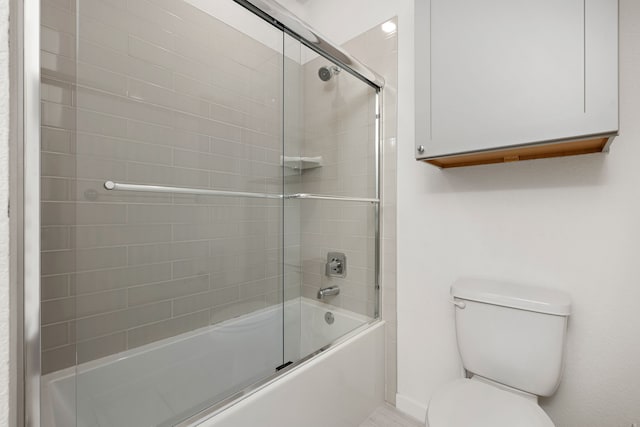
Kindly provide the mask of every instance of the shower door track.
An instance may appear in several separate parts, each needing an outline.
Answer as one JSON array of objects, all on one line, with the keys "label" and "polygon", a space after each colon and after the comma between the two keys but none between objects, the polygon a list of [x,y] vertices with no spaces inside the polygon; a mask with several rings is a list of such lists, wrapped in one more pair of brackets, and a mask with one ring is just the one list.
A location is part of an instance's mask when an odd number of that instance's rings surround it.
[{"label": "shower door track", "polygon": [[237,3],[294,38],[321,56],[327,58],[359,79],[378,90],[383,89],[385,81],[383,77],[365,65],[339,46],[328,40],[307,24],[299,19],[274,0],[233,0]]},{"label": "shower door track", "polygon": [[289,194],[287,195],[268,193],[244,192],[181,187],[153,185],[137,184],[118,183],[111,181],[107,181],[103,184],[105,189],[111,191],[128,191],[143,192],[166,193],[213,196],[251,198],[274,199],[302,199],[325,200],[337,201],[360,202],[379,203],[379,198],[366,198],[328,195],[321,195],[305,193]]}]

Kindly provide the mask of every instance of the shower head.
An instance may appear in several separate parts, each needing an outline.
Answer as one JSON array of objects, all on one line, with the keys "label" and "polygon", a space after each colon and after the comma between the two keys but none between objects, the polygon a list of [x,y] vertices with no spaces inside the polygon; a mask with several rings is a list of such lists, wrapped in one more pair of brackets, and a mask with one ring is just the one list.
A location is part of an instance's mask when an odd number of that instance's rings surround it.
[{"label": "shower head", "polygon": [[318,75],[321,80],[325,82],[330,80],[333,76],[339,74],[341,70],[336,66],[322,66],[318,71]]}]

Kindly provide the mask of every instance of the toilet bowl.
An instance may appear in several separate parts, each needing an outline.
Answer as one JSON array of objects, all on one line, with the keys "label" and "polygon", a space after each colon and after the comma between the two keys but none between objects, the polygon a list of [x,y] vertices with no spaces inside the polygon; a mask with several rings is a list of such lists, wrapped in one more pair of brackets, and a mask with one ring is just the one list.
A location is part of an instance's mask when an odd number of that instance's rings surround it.
[{"label": "toilet bowl", "polygon": [[463,366],[471,378],[461,378],[448,383],[434,393],[429,403],[425,422],[427,427],[554,427],[554,423],[538,404],[538,396],[550,396],[556,391],[562,374],[567,322],[571,307],[570,298],[564,293],[549,289],[478,279],[463,279],[456,282],[451,288],[452,302],[454,306],[457,343]]},{"label": "toilet bowl", "polygon": [[427,414],[427,427],[554,427],[553,423],[543,410],[538,406],[535,396],[528,397],[517,392],[505,390],[474,377],[470,379],[459,379],[451,382],[436,392],[431,400]]}]

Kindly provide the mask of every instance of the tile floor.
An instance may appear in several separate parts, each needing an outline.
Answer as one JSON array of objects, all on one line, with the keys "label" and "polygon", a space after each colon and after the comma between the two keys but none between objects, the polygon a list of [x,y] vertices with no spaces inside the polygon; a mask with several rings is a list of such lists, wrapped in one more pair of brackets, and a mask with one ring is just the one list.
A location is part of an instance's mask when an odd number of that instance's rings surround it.
[{"label": "tile floor", "polygon": [[387,404],[384,404],[376,409],[359,427],[424,427],[424,425],[416,420],[402,413],[392,406]]}]

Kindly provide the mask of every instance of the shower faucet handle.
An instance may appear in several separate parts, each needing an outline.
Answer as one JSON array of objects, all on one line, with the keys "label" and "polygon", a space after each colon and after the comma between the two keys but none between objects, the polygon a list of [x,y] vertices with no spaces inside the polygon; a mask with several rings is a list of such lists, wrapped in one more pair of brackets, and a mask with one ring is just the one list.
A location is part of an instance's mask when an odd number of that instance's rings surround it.
[{"label": "shower faucet handle", "polygon": [[329,252],[327,255],[327,261],[325,265],[325,274],[329,277],[346,277],[346,256],[344,253],[334,252]]},{"label": "shower faucet handle", "polygon": [[339,271],[341,268],[342,264],[339,260],[334,258],[329,263],[329,267],[330,271]]}]

